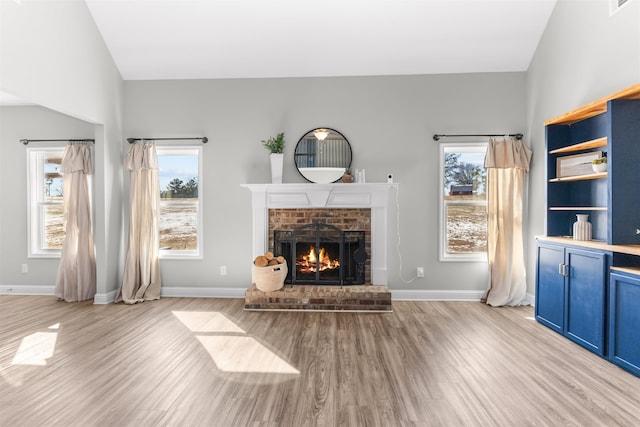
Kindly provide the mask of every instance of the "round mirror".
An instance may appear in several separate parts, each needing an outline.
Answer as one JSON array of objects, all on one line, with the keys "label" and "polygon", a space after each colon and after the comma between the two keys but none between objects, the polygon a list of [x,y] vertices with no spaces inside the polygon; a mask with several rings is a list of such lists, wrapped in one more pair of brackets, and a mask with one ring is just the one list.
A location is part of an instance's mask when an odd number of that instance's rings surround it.
[{"label": "round mirror", "polygon": [[294,153],[294,161],[298,171],[304,178],[310,182],[317,183],[332,183],[340,180],[346,169],[350,168],[352,157],[352,152],[351,147],[347,139],[339,132],[330,128],[317,128],[309,131],[301,137],[296,146]]}]

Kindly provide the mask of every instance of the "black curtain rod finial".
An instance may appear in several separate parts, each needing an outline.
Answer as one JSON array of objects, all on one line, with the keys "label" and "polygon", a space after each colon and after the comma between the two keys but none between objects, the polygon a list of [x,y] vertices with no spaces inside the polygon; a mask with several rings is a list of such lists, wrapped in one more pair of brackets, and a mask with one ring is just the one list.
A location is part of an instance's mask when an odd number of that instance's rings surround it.
[{"label": "black curtain rod finial", "polygon": [[207,137],[203,137],[202,139],[202,143],[206,143],[208,142],[208,138]]}]

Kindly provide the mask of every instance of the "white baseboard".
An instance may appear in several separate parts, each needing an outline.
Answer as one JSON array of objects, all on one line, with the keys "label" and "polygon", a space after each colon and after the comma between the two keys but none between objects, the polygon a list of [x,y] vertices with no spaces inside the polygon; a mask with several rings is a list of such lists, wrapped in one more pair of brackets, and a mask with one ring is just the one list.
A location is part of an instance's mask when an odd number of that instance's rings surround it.
[{"label": "white baseboard", "polygon": [[[175,297],[198,298],[244,298],[244,296],[246,289],[236,288],[214,288],[192,287],[161,287],[161,297],[168,298]],[[96,294],[94,300],[94,304],[106,304],[113,303],[116,299],[117,289],[106,294]]]},{"label": "white baseboard", "polygon": [[45,296],[54,296],[55,290],[55,286],[22,285],[18,285],[14,286],[10,285],[0,285],[0,295],[22,295]]},{"label": "white baseboard", "polygon": [[[392,300],[397,301],[480,301],[485,291],[437,290],[401,290],[391,289]],[[244,298],[246,289],[242,288],[182,287],[161,287],[161,297],[213,298]],[[0,295],[21,295],[54,296],[55,286],[20,286],[0,285]],[[111,304],[115,299],[117,289],[106,293],[98,293],[94,298],[94,304]],[[533,306],[535,302],[535,295],[527,293],[526,301]]]},{"label": "white baseboard", "polygon": [[532,306],[535,306],[535,294],[527,293],[526,297],[526,301]]},{"label": "white baseboard", "polygon": [[[392,290],[392,300],[399,301],[480,301],[485,292],[486,291],[471,291],[449,290]],[[524,305],[535,305],[535,295],[527,292]]]},{"label": "white baseboard", "polygon": [[106,293],[97,293],[94,297],[94,304],[99,305],[109,304],[114,302],[116,297],[117,291],[118,290],[114,290]]},{"label": "white baseboard", "polygon": [[451,290],[400,290],[390,289],[392,296],[392,300],[399,301],[480,301],[485,291],[473,291]]},{"label": "white baseboard", "polygon": [[244,299],[246,288],[218,288],[190,287],[162,287],[161,292],[161,297],[181,297],[204,298],[240,298]]}]

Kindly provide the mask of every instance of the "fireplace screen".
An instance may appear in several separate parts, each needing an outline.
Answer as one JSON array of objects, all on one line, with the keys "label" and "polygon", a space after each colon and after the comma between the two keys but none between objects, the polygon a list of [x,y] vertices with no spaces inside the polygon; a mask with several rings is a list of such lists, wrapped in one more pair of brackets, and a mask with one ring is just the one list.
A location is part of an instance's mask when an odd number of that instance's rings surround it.
[{"label": "fireplace screen", "polygon": [[314,223],[292,230],[274,230],[274,252],[276,256],[281,255],[287,259],[289,264],[289,271],[284,283],[295,284],[316,284],[339,285],[361,284],[365,283],[365,265],[367,257],[365,250],[365,231],[344,231],[328,224],[320,223]]}]

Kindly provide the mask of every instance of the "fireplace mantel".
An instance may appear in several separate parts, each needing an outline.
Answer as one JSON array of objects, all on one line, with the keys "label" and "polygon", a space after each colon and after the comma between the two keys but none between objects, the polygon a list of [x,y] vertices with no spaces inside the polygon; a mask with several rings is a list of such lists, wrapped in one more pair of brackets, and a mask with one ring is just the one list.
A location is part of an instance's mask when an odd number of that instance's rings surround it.
[{"label": "fireplace mantel", "polygon": [[250,190],[252,195],[253,249],[253,256],[261,255],[268,250],[268,209],[299,208],[371,208],[371,272],[372,284],[381,285],[387,285],[387,225],[388,191],[399,184],[380,183],[318,184],[292,183],[290,184],[242,184],[241,186]]}]

